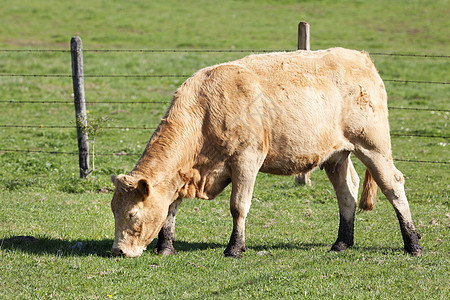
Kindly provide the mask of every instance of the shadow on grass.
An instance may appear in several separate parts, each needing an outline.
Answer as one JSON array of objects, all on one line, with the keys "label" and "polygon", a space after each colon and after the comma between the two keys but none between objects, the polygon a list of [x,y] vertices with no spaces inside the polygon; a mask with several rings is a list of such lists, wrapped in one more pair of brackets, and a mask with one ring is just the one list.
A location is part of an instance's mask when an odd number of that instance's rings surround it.
[{"label": "shadow on grass", "polygon": [[[27,253],[40,255],[47,254],[58,256],[87,256],[112,257],[112,253],[111,248],[113,243],[113,239],[93,240],[67,240],[44,237],[37,238],[30,236],[13,236],[15,237],[4,238],[0,239],[0,250],[13,251],[21,251]],[[319,248],[327,248],[332,246],[330,244],[322,243],[302,243],[294,242],[292,243],[283,243],[263,245],[255,245],[247,248],[256,251],[268,251],[277,249],[288,250],[297,250],[310,251]],[[215,243],[175,241],[174,246],[177,252],[189,252],[220,248],[225,249],[227,245]],[[387,247],[355,247],[350,248],[357,251],[374,253],[378,252],[384,254],[402,252],[403,248]],[[152,252],[156,245],[157,239],[148,245],[147,251]]]},{"label": "shadow on grass", "polygon": [[[0,238],[0,250],[13,251],[21,251],[25,253],[35,254],[39,255],[44,254],[48,254],[58,256],[89,256],[93,255],[101,257],[112,257],[112,252],[111,248],[113,244],[113,239],[93,240],[68,240],[45,237],[21,236],[12,236],[14,237]],[[199,251],[214,248],[225,248],[225,245],[213,243],[194,243],[181,241],[177,241],[175,244],[176,251],[182,252]],[[148,245],[147,250],[152,252],[156,246],[157,240],[156,238],[153,242]]]},{"label": "shadow on grass", "polygon": [[255,251],[259,251],[282,250],[306,250],[308,251],[312,249],[324,247],[331,247],[331,245],[330,244],[322,243],[306,243],[293,242],[289,243],[280,243],[273,245],[259,245],[246,247]]},{"label": "shadow on grass", "polygon": [[[173,244],[176,251],[177,252],[187,252],[200,251],[204,250],[221,248],[225,249],[226,245],[224,244],[215,243],[199,242],[189,242],[176,240]],[[157,242],[157,238],[146,248],[152,251],[156,246]]]},{"label": "shadow on grass", "polygon": [[14,236],[12,237],[0,239],[0,250],[19,251],[32,254],[48,254],[58,256],[89,256],[94,255],[102,257],[106,257],[111,256],[111,245],[113,244],[113,240],[109,239],[99,240],[68,240],[45,237],[21,236]]},{"label": "shadow on grass", "polygon": [[[257,251],[268,251],[276,249],[277,250],[294,250],[313,251],[322,248],[326,249],[333,253],[339,253],[337,252],[331,251],[332,243],[309,243],[294,242],[290,243],[281,243],[274,245],[260,245],[248,247],[250,249]],[[373,253],[388,254],[393,253],[404,252],[404,249],[400,247],[380,246],[361,246],[355,245],[342,252],[343,253],[354,251],[366,253]]]}]

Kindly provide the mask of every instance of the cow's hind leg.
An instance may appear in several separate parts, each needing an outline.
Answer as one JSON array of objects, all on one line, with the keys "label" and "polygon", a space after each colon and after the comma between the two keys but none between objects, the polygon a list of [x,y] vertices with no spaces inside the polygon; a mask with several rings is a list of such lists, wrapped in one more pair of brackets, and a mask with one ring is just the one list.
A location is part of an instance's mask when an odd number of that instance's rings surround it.
[{"label": "cow's hind leg", "polygon": [[174,240],[175,223],[176,215],[179,206],[183,198],[179,198],[172,203],[169,208],[168,215],[166,220],[158,235],[158,240],[155,250],[154,248],[155,253],[162,255],[172,255],[175,251],[173,244]]},{"label": "cow's hind leg", "polygon": [[332,246],[331,250],[336,251],[343,251],[353,245],[354,227],[354,222],[357,196],[358,194],[359,178],[353,166],[348,152],[343,152],[333,157],[323,165],[327,174],[335,190],[338,202],[339,208],[340,219],[338,235],[336,242]]},{"label": "cow's hind leg", "polygon": [[393,206],[398,218],[404,243],[404,250],[414,256],[418,256],[422,254],[423,250],[419,243],[420,235],[417,231],[411,216],[410,209],[404,189],[404,178],[402,173],[394,167],[392,156],[378,151],[365,149],[363,148],[355,152],[355,154],[367,167],[383,193]]},{"label": "cow's hind leg", "polygon": [[232,189],[230,201],[230,209],[233,219],[233,228],[229,243],[225,251],[224,252],[225,256],[239,258],[246,249],[245,244],[245,222],[246,216],[250,208],[253,190],[257,174],[263,159],[258,159],[257,154],[246,158],[242,158],[235,162],[231,171]]}]

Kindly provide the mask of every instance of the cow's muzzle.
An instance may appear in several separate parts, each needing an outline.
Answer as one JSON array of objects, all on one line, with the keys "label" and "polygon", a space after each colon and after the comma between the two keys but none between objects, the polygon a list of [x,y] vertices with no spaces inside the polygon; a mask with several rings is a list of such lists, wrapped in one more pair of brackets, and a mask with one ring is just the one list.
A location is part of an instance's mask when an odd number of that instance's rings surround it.
[{"label": "cow's muzzle", "polygon": [[124,256],[124,253],[121,249],[117,248],[113,248],[112,253],[113,256]]},{"label": "cow's muzzle", "polygon": [[130,258],[138,257],[141,256],[141,255],[146,248],[146,247],[137,248],[137,249],[122,248],[122,249],[119,247],[113,247],[112,251],[112,255],[115,256],[122,256]]}]

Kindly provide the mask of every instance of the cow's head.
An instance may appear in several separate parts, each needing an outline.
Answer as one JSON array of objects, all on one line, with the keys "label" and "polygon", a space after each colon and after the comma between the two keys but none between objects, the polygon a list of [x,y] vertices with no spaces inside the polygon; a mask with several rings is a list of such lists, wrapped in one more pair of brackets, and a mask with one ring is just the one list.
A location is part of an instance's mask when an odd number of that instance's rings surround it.
[{"label": "cow's head", "polygon": [[111,180],[116,188],[111,203],[111,207],[115,220],[115,237],[113,247],[113,255],[124,255],[127,257],[135,257],[140,256],[150,242],[155,238],[163,224],[167,216],[168,208],[162,205],[161,196],[151,186],[146,179],[138,179],[129,175],[120,175],[116,176],[112,175]]}]

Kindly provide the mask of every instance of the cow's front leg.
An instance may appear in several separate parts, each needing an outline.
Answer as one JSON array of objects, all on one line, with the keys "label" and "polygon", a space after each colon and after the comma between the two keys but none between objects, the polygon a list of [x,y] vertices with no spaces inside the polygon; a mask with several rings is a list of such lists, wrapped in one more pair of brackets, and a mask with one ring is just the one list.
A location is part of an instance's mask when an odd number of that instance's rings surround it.
[{"label": "cow's front leg", "polygon": [[165,222],[158,235],[158,241],[155,249],[155,253],[162,255],[169,255],[174,254],[175,250],[173,246],[173,242],[175,241],[174,237],[175,225],[176,214],[179,206],[183,198],[179,198],[170,205],[167,218]]},{"label": "cow's front leg", "polygon": [[[337,252],[346,250],[349,247],[353,246],[354,226],[354,221],[359,182],[359,178],[353,166],[349,154],[344,153],[334,160],[326,163],[325,168],[327,174],[335,190],[339,207],[340,221],[338,235],[336,242],[332,246],[331,250]],[[347,158],[343,160],[346,154]]]},{"label": "cow's front leg", "polygon": [[225,251],[224,252],[225,256],[230,257],[240,258],[242,253],[246,250],[245,243],[245,218],[250,208],[254,184],[260,165],[254,161],[250,160],[249,161],[245,161],[240,164],[238,162],[236,167],[232,168],[232,189],[230,203],[230,209],[233,219],[233,228],[229,243]]}]

